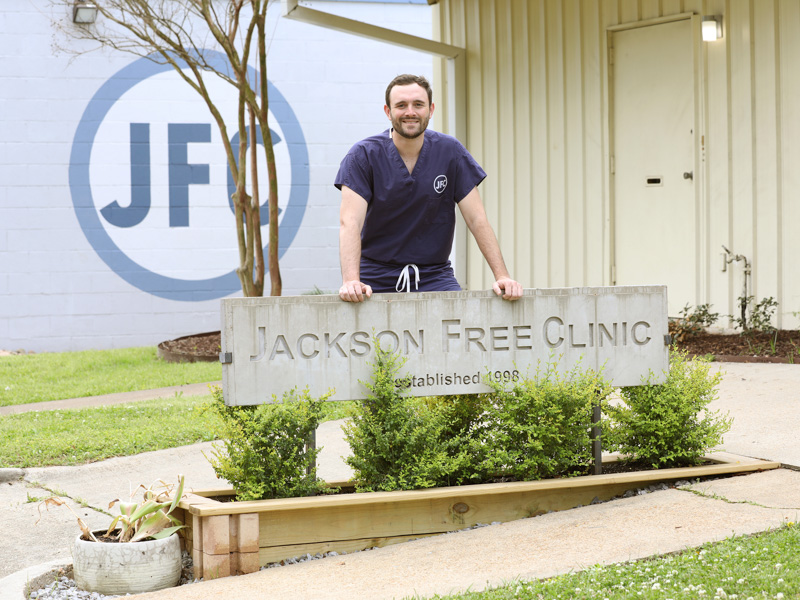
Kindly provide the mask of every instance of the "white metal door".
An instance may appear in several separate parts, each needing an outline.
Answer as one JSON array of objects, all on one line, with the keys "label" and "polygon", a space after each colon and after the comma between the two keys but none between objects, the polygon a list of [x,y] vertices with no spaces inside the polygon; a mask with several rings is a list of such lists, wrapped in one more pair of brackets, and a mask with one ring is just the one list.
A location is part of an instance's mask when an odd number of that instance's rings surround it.
[{"label": "white metal door", "polygon": [[615,278],[618,285],[667,284],[670,314],[675,315],[687,302],[695,304],[697,279],[697,227],[695,181],[695,96],[692,21],[688,19],[617,31],[612,34],[612,146],[614,220],[613,227]]}]

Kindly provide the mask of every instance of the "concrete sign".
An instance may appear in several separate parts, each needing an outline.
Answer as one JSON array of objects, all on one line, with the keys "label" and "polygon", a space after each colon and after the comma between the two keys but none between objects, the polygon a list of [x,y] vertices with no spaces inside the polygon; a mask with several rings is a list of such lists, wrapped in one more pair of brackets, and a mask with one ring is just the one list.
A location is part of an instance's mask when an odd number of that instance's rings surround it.
[{"label": "concrete sign", "polygon": [[361,382],[369,382],[376,339],[383,348],[398,349],[406,361],[399,373],[412,396],[489,392],[484,377],[513,381],[523,376],[534,376],[538,366],[555,361],[562,372],[578,364],[599,371],[616,386],[638,385],[650,372],[663,379],[668,363],[667,291],[665,286],[626,286],[614,287],[547,289],[526,289],[520,301],[507,303],[489,291],[394,294],[376,294],[363,304],[344,303],[336,296],[310,296],[222,299],[222,351],[224,396],[227,405],[265,404],[289,389],[309,387],[315,397],[334,388],[333,401],[365,398],[368,390]]}]

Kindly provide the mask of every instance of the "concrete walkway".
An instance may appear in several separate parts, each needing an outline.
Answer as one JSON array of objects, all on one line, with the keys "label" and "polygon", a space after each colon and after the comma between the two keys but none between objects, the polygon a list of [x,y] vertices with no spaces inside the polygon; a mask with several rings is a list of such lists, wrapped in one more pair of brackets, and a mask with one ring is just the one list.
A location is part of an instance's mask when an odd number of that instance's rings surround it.
[{"label": "concrete walkway", "polygon": [[129,403],[139,401],[164,398],[173,398],[177,396],[192,396],[209,394],[209,388],[222,385],[221,381],[207,383],[201,383],[173,386],[150,390],[116,393],[96,396],[27,404],[15,405],[0,407],[0,416],[39,411],[78,409],[100,406],[105,406]]},{"label": "concrete walkway", "polygon": [[[261,571],[254,574],[199,583],[139,596],[143,600],[258,598],[305,599],[401,598],[415,594],[427,596],[469,589],[477,590],[518,578],[548,577],[593,565],[620,562],[678,550],[730,537],[768,530],[800,517],[800,450],[797,446],[800,427],[800,365],[723,363],[714,367],[724,371],[719,398],[711,407],[734,416],[733,429],[726,435],[723,448],[730,453],[782,462],[784,468],[743,476],[716,480],[449,535],[427,538],[379,549]],[[70,564],[69,546],[78,533],[74,518],[66,509],[49,509],[36,527],[38,502],[27,502],[29,496],[47,496],[46,489],[62,491],[77,501],[72,505],[91,526],[104,527],[111,519],[97,510],[106,506],[109,500],[129,493],[128,486],[161,478],[170,480],[180,471],[196,489],[220,485],[204,456],[212,444],[197,445],[109,460],[78,467],[56,467],[4,473],[13,479],[0,484],[0,579],[0,600],[20,600],[26,580],[59,564]],[[347,478],[347,468],[340,458],[348,449],[342,439],[339,422],[329,422],[318,431],[318,443],[324,447],[319,468],[325,479]]]}]

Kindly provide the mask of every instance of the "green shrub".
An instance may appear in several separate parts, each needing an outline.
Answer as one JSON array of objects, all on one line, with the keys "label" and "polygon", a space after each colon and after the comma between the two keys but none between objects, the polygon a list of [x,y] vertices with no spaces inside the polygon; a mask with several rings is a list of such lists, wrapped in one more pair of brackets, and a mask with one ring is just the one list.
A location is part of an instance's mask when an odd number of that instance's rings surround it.
[{"label": "green shrub", "polygon": [[[762,298],[760,302],[755,302],[755,296],[743,296],[738,299],[741,307],[743,308],[742,316],[735,318],[731,317],[738,327],[742,329],[742,334],[765,333],[773,333],[776,329],[772,324],[772,319],[778,307],[778,302],[772,297]],[[745,314],[748,307],[750,314],[749,323],[747,320]]]},{"label": "green shrub", "polygon": [[397,373],[404,362],[396,353],[382,349],[376,340],[376,355],[371,382],[365,383],[370,393],[366,399],[355,402],[351,420],[344,425],[345,438],[351,447],[352,455],[344,460],[354,469],[354,480],[357,491],[384,491],[458,485],[480,480],[482,475],[475,470],[481,461],[476,461],[472,451],[477,443],[471,438],[474,421],[483,411],[484,399],[480,396],[413,398],[404,396],[402,382],[397,380]]},{"label": "green shrub", "polygon": [[705,453],[720,443],[725,432],[730,429],[732,419],[718,415],[720,411],[708,412],[707,407],[716,398],[718,385],[722,377],[720,373],[711,375],[709,362],[701,358],[689,360],[685,352],[671,352],[670,367],[665,383],[651,385],[652,375],[640,386],[622,388],[620,392],[625,404],[605,407],[610,427],[603,433],[606,449],[619,451],[635,461],[641,461],[655,468],[663,468],[698,464]]},{"label": "green shrub", "polygon": [[299,394],[295,391],[287,393],[279,402],[254,406],[226,406],[220,388],[214,388],[211,408],[220,418],[222,423],[220,434],[222,445],[216,446],[208,458],[218,476],[229,481],[237,491],[237,500],[250,500],[307,496],[329,491],[324,481],[316,477],[316,458],[321,448],[309,448],[307,444],[319,425],[325,398],[312,399],[306,390]]},{"label": "green shrub", "polygon": [[669,318],[669,332],[672,337],[673,342],[679,343],[684,341],[688,338],[697,335],[718,321],[719,317],[719,313],[711,312],[711,304],[704,304],[696,306],[694,310],[688,302],[680,312],[680,318]]},{"label": "green shrub", "polygon": [[528,480],[584,474],[592,461],[591,443],[592,409],[593,405],[604,400],[611,393],[611,387],[599,374],[589,370],[582,370],[577,366],[567,373],[559,374],[554,363],[548,363],[543,372],[538,371],[533,379],[525,378],[507,382],[487,380],[494,392],[483,426],[483,437],[489,450],[485,459],[485,471],[521,480]]},{"label": "green shrub", "polygon": [[[388,491],[480,483],[498,478],[528,480],[584,474],[592,463],[591,436],[592,407],[599,402],[609,420],[604,432],[605,449],[617,450],[654,468],[697,464],[704,453],[719,443],[732,422],[706,410],[715,395],[721,374],[710,376],[707,361],[687,359],[685,353],[672,353],[666,383],[653,385],[650,378],[643,385],[620,390],[626,405],[612,406],[606,401],[613,388],[597,373],[577,367],[563,374],[550,362],[532,378],[486,379],[492,394],[411,398],[404,395],[404,381],[397,376],[405,360],[395,352],[382,349],[375,341],[376,355],[367,399],[353,402],[351,420],[343,426],[352,454],[344,460],[353,468],[356,491]],[[212,410],[221,418],[223,443],[210,459],[216,473],[236,486],[239,500],[305,496],[330,490],[316,477],[315,464],[319,449],[308,449],[306,442],[319,425],[326,397],[316,400],[293,391],[274,404],[251,407],[227,407],[219,389],[215,389]]]},{"label": "green shrub", "polygon": [[403,381],[396,376],[405,360],[377,345],[371,383],[365,383],[371,393],[366,400],[356,402],[351,421],[343,427],[353,455],[345,460],[354,470],[357,491],[412,489],[483,482],[503,478],[531,480],[549,477],[583,474],[592,461],[590,430],[593,405],[607,396],[612,389],[598,374],[576,368],[562,376],[551,363],[533,379],[489,381],[493,394],[409,398],[403,395]]}]

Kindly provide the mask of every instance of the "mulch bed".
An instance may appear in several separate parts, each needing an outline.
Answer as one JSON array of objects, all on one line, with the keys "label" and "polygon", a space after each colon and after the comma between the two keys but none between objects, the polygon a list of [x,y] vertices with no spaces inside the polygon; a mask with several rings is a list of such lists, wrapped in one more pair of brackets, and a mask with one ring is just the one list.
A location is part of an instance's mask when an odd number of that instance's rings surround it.
[{"label": "mulch bed", "polygon": [[211,362],[218,361],[221,347],[221,331],[215,331],[181,337],[173,340],[162,342],[158,345],[158,356],[168,362]]},{"label": "mulch bed", "polygon": [[800,331],[794,330],[780,330],[773,333],[729,334],[719,334],[701,333],[689,336],[677,344],[678,349],[683,350],[692,355],[703,356],[712,355],[716,361],[731,362],[767,362],[800,364]]}]

